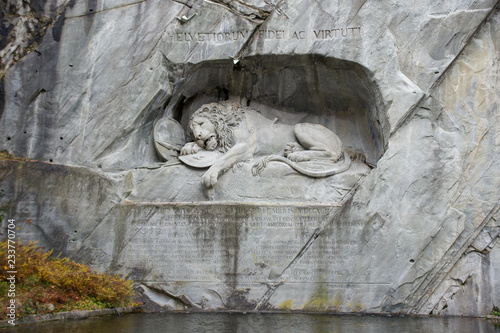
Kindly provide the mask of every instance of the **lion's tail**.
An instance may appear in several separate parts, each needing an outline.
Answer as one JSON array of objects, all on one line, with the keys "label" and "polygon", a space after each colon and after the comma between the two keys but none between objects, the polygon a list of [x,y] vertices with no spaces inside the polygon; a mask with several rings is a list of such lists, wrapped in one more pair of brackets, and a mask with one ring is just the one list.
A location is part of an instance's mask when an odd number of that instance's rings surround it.
[{"label": "lion's tail", "polygon": [[263,158],[259,161],[260,162],[254,164],[252,168],[252,172],[253,176],[255,176],[260,175],[263,169],[267,167],[268,162],[270,162],[271,161],[273,157],[281,157],[279,156],[268,156]]},{"label": "lion's tail", "polygon": [[325,170],[318,171],[308,170],[300,166],[296,163],[282,156],[275,155],[266,157],[259,162],[255,164],[252,168],[252,173],[254,176],[259,175],[269,162],[273,161],[280,162],[284,163],[288,165],[296,171],[307,176],[315,178],[319,178],[326,177],[338,174],[347,171],[350,167],[352,162],[350,157],[348,153],[344,152],[342,161],[335,164],[335,166],[329,169]]}]

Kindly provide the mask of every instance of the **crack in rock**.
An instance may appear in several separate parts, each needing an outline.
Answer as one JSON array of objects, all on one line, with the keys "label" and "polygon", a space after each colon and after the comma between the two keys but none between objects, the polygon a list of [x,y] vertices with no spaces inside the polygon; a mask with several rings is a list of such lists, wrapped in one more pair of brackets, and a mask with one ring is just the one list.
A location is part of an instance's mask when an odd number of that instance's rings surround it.
[{"label": "crack in rock", "polygon": [[211,0],[210,2],[222,5],[238,15],[242,16],[249,19],[254,20],[262,21],[266,19],[270,14],[272,12],[272,8],[270,6],[258,7],[254,5],[247,3],[243,1],[221,0]]},{"label": "crack in rock", "polygon": [[254,311],[263,310],[267,305],[269,300],[274,294],[279,287],[283,284],[286,277],[286,271],[292,268],[304,255],[308,251],[319,236],[323,233],[325,229],[333,223],[342,210],[344,205],[354,194],[361,184],[361,180],[365,177],[361,177],[353,187],[344,197],[341,202],[339,207],[332,208],[330,215],[320,227],[316,228],[306,243],[297,254],[281,272],[278,272],[271,270],[269,277],[270,280],[274,280],[275,282],[267,284],[268,288],[267,290],[255,306]]}]

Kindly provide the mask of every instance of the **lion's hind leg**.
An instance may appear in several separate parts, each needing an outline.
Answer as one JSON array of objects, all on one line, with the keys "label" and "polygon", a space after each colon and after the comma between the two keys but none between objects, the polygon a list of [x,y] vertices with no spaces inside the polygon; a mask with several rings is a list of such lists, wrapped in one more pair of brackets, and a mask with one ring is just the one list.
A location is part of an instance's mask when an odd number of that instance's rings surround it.
[{"label": "lion's hind leg", "polygon": [[338,161],[342,154],[342,142],[333,132],[320,124],[301,123],[294,126],[294,133],[298,141],[307,150],[293,152],[287,156],[290,160],[298,162],[301,161],[307,161],[315,159],[330,159],[335,162]]}]

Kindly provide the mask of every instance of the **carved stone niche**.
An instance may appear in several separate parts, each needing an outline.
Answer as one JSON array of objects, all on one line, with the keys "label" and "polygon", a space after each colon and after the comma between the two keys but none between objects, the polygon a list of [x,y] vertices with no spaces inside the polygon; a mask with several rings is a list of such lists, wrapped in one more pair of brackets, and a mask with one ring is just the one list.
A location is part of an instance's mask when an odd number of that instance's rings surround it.
[{"label": "carved stone niche", "polygon": [[362,243],[358,241],[365,222],[337,219],[359,180],[375,166],[385,149],[388,128],[383,104],[373,79],[366,69],[355,63],[315,56],[260,56],[239,60],[207,62],[194,66],[184,65],[165,110],[156,120],[153,135],[158,154],[165,163],[159,168],[141,172],[139,181],[125,203],[116,206],[102,225],[113,225],[120,233],[115,242],[113,260],[102,267],[114,273],[127,274],[140,284],[139,291],[147,304],[155,303],[166,310],[263,310],[352,311],[353,303],[360,312],[385,295],[391,286],[383,274],[377,275],[371,269],[359,270]]},{"label": "carved stone niche", "polygon": [[[185,76],[177,83],[164,113],[157,120],[154,136],[156,148],[169,167],[162,168],[157,172],[163,179],[170,178],[168,188],[162,187],[161,194],[139,189],[137,200],[196,201],[211,200],[264,202],[341,202],[352,187],[375,166],[385,149],[388,129],[383,102],[369,70],[356,63],[311,55],[297,56],[260,56],[245,58],[239,61],[218,61],[202,63],[185,70]],[[214,123],[224,123],[231,129],[226,146],[214,129]],[[188,144],[175,138],[164,130],[169,127],[177,132],[181,126],[184,130]],[[173,198],[164,198],[167,192]],[[202,131],[213,131],[209,135]],[[217,121],[216,112],[221,114]],[[164,142],[170,136],[172,141]],[[180,166],[177,157],[183,162]]]}]

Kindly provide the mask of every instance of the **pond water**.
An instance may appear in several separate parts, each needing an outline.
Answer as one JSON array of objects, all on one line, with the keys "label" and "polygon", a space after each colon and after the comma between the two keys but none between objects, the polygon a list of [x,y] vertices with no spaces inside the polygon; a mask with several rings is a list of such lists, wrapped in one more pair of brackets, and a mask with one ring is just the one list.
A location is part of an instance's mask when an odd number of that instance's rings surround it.
[{"label": "pond water", "polygon": [[340,315],[293,314],[255,314],[207,313],[153,313],[149,314],[126,314],[119,316],[109,316],[79,320],[54,321],[22,326],[9,327],[0,331],[17,332],[59,332],[82,333],[117,332],[167,332],[171,333],[184,332],[223,333],[266,332],[278,333],[303,332],[347,332],[351,333],[364,332],[376,333],[397,332],[466,332],[479,333],[500,332],[500,327],[485,319],[454,317],[444,318],[432,317],[370,316]]}]

